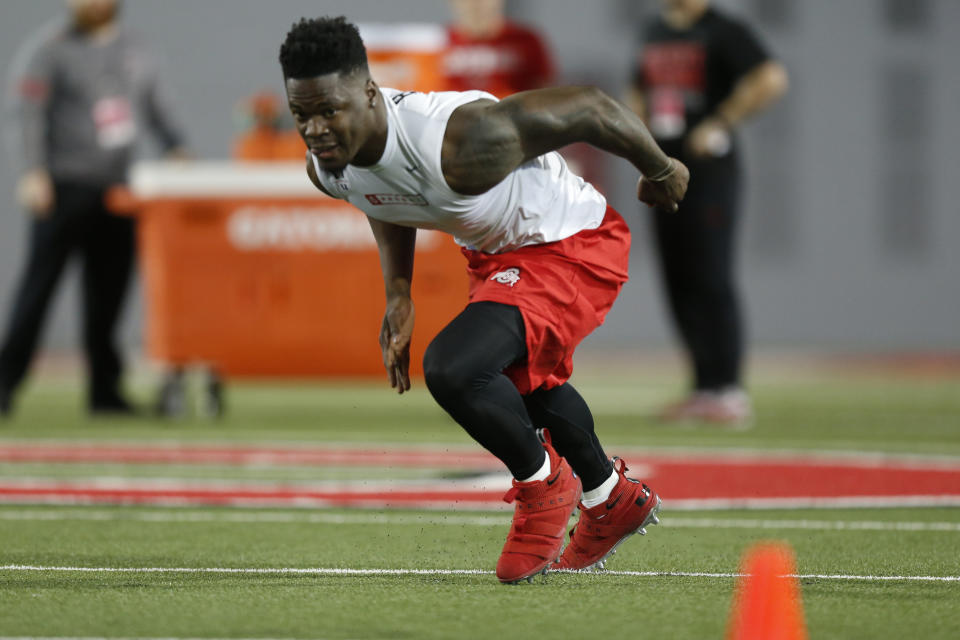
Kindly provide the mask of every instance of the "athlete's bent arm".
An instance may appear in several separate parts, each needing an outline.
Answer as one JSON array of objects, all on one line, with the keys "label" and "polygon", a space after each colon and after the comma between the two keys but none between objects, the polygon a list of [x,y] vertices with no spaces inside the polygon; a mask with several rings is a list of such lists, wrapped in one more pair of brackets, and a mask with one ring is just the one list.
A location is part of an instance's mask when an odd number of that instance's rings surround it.
[{"label": "athlete's bent arm", "polygon": [[686,143],[694,155],[705,156],[711,155],[711,138],[719,131],[721,135],[727,135],[739,124],[752,115],[765,109],[785,93],[789,83],[785,67],[779,62],[769,60],[756,66],[740,78],[728,96],[718,104],[713,113],[705,118],[689,133]]},{"label": "athlete's bent arm", "polygon": [[668,156],[660,149],[639,117],[628,108],[598,89],[590,87],[561,87],[517,93],[499,102],[480,100],[459,107],[450,117],[442,146],[442,168],[448,184],[455,191],[469,195],[482,193],[493,187],[520,165],[538,156],[576,142],[584,142],[629,160],[643,174],[639,188],[641,200],[673,210],[686,191],[689,174],[683,164]]},{"label": "athlete's bent arm", "polygon": [[386,296],[386,308],[379,338],[384,363],[391,386],[401,394],[410,389],[409,366],[409,350],[415,319],[414,306],[410,296],[416,235],[416,230],[367,217],[378,246]]}]

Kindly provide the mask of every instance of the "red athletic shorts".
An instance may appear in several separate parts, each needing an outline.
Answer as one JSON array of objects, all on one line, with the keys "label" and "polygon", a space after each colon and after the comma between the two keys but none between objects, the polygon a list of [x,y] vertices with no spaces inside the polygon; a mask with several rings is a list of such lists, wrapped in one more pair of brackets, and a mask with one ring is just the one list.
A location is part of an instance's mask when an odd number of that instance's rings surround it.
[{"label": "red athletic shorts", "polygon": [[499,254],[490,254],[464,249],[470,281],[469,302],[491,301],[519,307],[525,323],[527,351],[526,361],[515,363],[504,371],[524,396],[540,388],[548,389],[564,384],[572,374],[572,356],[577,345],[604,321],[628,275],[630,231],[620,214],[608,206],[603,222],[597,229],[585,230],[561,241],[530,246]]}]

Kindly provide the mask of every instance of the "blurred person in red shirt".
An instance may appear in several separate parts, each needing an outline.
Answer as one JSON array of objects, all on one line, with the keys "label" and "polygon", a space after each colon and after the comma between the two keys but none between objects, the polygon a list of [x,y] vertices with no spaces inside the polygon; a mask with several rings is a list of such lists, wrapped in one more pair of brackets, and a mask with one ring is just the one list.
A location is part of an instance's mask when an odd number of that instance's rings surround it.
[{"label": "blurred person in red shirt", "polygon": [[[534,29],[510,22],[505,16],[505,0],[449,0],[454,20],[448,27],[448,48],[444,55],[443,72],[447,91],[483,90],[502,98],[518,92],[555,85],[557,79],[556,64],[544,39]],[[605,184],[607,159],[603,153],[586,144],[578,143],[564,148],[562,154],[574,172],[603,190]]]},{"label": "blurred person in red shirt", "polygon": [[443,71],[447,82],[447,89],[453,91],[483,90],[502,98],[517,92],[545,87],[554,83],[555,70],[551,55],[541,36],[531,29],[508,21],[505,16],[505,0],[449,0],[454,21],[448,26],[449,47],[444,57]]},{"label": "blurred person in red shirt", "polygon": [[306,148],[296,130],[291,126],[283,127],[282,115],[285,111],[280,97],[271,91],[260,91],[242,102],[240,108],[243,117],[251,123],[249,128],[238,137],[233,146],[233,159],[245,162],[270,161],[302,161],[305,156]]}]

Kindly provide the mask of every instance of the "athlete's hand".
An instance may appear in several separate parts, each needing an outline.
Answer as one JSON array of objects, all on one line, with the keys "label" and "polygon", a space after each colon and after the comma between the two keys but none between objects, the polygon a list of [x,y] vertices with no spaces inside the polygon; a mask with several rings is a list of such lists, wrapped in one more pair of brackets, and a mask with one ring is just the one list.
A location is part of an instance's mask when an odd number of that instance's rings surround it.
[{"label": "athlete's hand", "polygon": [[669,158],[673,168],[666,176],[654,181],[642,176],[638,181],[638,199],[646,204],[672,212],[678,210],[678,204],[683,198],[686,192],[689,180],[689,172],[686,166],[675,158]]},{"label": "athlete's hand", "polygon": [[391,387],[397,389],[399,395],[410,389],[409,366],[410,357],[409,350],[414,324],[415,313],[412,301],[408,296],[395,296],[388,301],[379,338],[384,363]]},{"label": "athlete's hand", "polygon": [[49,216],[54,205],[55,196],[52,181],[46,170],[42,169],[34,169],[24,174],[20,179],[17,186],[17,195],[19,203],[36,218],[45,218]]},{"label": "athlete's hand", "polygon": [[688,152],[694,156],[700,158],[718,157],[726,155],[730,151],[731,145],[730,132],[720,119],[713,117],[708,117],[703,120],[689,133],[685,142]]}]

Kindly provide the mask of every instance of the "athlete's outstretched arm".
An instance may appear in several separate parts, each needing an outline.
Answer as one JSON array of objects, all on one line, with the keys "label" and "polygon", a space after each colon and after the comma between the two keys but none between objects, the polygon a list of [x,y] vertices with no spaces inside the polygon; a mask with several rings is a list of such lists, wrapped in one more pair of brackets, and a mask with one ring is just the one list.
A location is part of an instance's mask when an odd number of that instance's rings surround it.
[{"label": "athlete's outstretched arm", "polygon": [[559,87],[517,93],[499,102],[480,100],[459,107],[450,117],[442,146],[442,166],[448,185],[457,192],[468,194],[483,193],[504,179],[513,169],[538,156],[576,142],[584,142],[629,160],[643,174],[639,187],[640,199],[672,210],[684,195],[689,175],[682,163],[669,157],[660,149],[639,117],[627,107],[596,88],[588,87]]},{"label": "athlete's outstretched arm", "polygon": [[401,394],[410,389],[409,366],[409,350],[415,319],[414,306],[410,296],[416,235],[416,229],[384,222],[367,217],[378,246],[385,287],[386,308],[379,338],[384,363],[391,386]]}]

